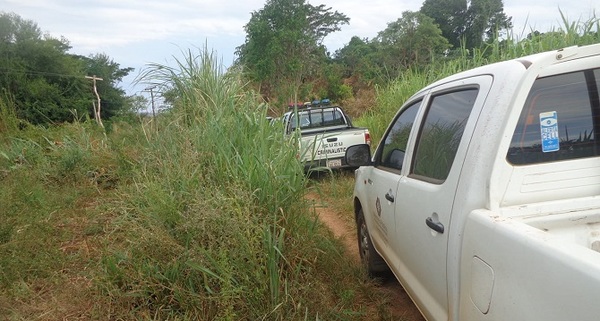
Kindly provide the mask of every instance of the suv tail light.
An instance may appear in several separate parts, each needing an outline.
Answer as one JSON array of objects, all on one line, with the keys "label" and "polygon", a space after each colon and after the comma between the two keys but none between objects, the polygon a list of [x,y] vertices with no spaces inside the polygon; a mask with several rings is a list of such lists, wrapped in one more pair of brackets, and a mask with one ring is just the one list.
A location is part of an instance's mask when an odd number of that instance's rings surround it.
[{"label": "suv tail light", "polygon": [[366,144],[371,145],[371,139],[370,134],[367,130],[364,135],[365,141]]}]

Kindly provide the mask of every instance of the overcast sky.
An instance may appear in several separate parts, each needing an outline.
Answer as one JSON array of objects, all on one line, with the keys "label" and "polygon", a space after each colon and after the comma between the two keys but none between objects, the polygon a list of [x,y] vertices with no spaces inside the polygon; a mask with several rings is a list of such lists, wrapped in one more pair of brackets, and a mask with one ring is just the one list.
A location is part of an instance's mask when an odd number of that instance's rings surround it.
[{"label": "overcast sky", "polygon": [[[24,19],[35,21],[42,31],[56,37],[64,36],[72,45],[71,53],[87,56],[98,53],[104,53],[123,68],[132,66],[136,70],[120,85],[131,95],[141,89],[130,86],[131,81],[147,63],[171,64],[173,57],[181,58],[181,52],[190,49],[197,52],[206,45],[217,54],[225,66],[229,66],[235,58],[234,49],[245,41],[244,25],[248,23],[252,12],[262,9],[267,0],[86,0],[0,0],[0,11],[18,14]],[[325,44],[331,53],[348,43],[352,36],[371,39],[387,27],[387,23],[397,20],[404,11],[418,11],[424,0],[307,0],[314,5],[323,4],[350,17],[350,24],[342,26],[342,31],[330,34],[325,40]],[[504,0],[505,13],[513,19],[515,36],[522,38],[533,28],[543,32],[563,26],[559,9],[573,22],[589,20],[593,14],[600,18],[600,0]]]}]

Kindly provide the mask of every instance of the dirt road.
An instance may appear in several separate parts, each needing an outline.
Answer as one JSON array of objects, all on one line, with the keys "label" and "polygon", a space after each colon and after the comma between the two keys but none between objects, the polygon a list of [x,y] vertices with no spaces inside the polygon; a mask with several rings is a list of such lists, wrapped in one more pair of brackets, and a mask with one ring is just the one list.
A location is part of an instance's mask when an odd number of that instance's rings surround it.
[{"label": "dirt road", "polygon": [[[356,233],[356,229],[354,225],[343,219],[344,214],[327,205],[322,201],[317,193],[310,193],[306,195],[306,199],[312,202],[314,210],[318,215],[320,220],[333,232],[334,236],[342,241],[345,246],[347,255],[351,256],[358,265],[360,262]],[[392,277],[382,284],[380,288],[381,294],[389,297],[391,318],[394,320],[413,321],[424,321],[424,319],[418,310],[400,284]]]}]

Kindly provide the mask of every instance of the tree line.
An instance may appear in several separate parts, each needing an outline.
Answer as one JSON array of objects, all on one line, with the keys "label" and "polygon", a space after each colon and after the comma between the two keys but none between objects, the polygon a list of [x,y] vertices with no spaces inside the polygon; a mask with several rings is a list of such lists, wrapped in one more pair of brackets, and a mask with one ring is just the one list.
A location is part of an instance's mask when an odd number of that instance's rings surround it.
[{"label": "tree line", "polygon": [[425,0],[418,12],[406,11],[395,21],[389,22],[386,29],[381,31],[372,39],[351,38],[348,44],[333,53],[328,53],[322,41],[329,34],[339,30],[351,21],[347,16],[323,5],[314,6],[303,0],[268,0],[262,9],[251,14],[251,20],[245,25],[246,41],[236,49],[237,63],[244,71],[246,76],[265,99],[279,102],[291,99],[309,99],[313,97],[327,97],[339,100],[349,99],[362,88],[372,88],[375,84],[383,85],[397,77],[404,70],[429,64],[437,60],[451,58],[456,51],[477,48],[498,40],[502,32],[512,28],[511,18],[506,16],[502,0]]},{"label": "tree line", "polygon": [[20,120],[33,124],[54,124],[93,117],[93,105],[96,100],[93,89],[93,84],[89,76],[103,79],[96,82],[97,90],[102,96],[100,109],[102,118],[108,119],[135,109],[137,98],[128,97],[123,89],[118,87],[123,78],[133,71],[133,68],[122,68],[108,56],[102,53],[93,54],[87,57],[68,53],[71,48],[68,40],[63,37],[55,38],[43,33],[36,23],[22,18],[14,13],[0,12],[0,102],[14,107],[14,113]]},{"label": "tree line", "polygon": [[[350,17],[325,5],[313,5],[304,0],[267,0],[262,9],[252,12],[250,19],[244,27],[245,40],[235,51],[236,61],[229,69],[229,73],[239,73],[262,98],[272,106],[285,106],[288,102],[327,98],[340,102],[355,102],[366,92],[374,103],[375,87],[387,85],[408,70],[423,70],[428,66],[446,61],[476,50],[482,50],[491,44],[506,41],[506,34],[512,27],[512,20],[504,12],[503,0],[424,0],[419,11],[405,11],[372,39],[353,36],[347,44],[334,52],[329,52],[323,43],[325,38],[350,23]],[[96,82],[101,98],[101,115],[104,120],[140,109],[146,102],[142,96],[129,96],[117,85],[134,69],[122,67],[105,54],[94,54],[87,57],[68,53],[71,48],[67,39],[58,39],[42,33],[35,22],[23,19],[15,13],[0,13],[0,102],[7,101],[14,105],[18,118],[34,124],[58,123],[85,117],[93,117],[92,109],[95,99],[91,81],[85,77],[95,76],[104,80]],[[166,90],[162,97],[170,106],[177,106],[177,94]],[[529,35],[540,35],[536,30]]]}]

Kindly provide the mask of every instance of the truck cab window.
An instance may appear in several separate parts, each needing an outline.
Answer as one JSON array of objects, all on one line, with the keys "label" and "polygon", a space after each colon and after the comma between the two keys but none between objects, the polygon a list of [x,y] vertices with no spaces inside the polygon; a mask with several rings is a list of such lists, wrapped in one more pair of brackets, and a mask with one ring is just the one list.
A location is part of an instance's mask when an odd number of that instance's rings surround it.
[{"label": "truck cab window", "polygon": [[421,104],[421,100],[404,109],[404,110],[396,119],[393,125],[383,140],[381,151],[377,157],[379,158],[379,165],[393,169],[400,170],[402,167],[404,159],[404,155],[411,130],[413,126],[417,113]]},{"label": "truck cab window", "polygon": [[600,71],[596,69],[576,72],[541,78],[536,80],[529,94],[513,135],[507,156],[507,160],[514,165],[523,165],[590,157],[598,156],[600,152],[597,134],[600,129],[600,99],[598,93],[600,85]]},{"label": "truck cab window", "polygon": [[297,113],[298,117],[296,120],[296,113],[291,113],[289,117],[290,123],[288,132],[293,132],[299,124],[300,129],[308,129],[339,125],[345,125],[345,120],[340,110],[333,108],[329,109],[313,109],[300,111]]},{"label": "truck cab window", "polygon": [[345,123],[343,117],[340,112],[337,112],[333,110],[328,112],[324,113],[323,117],[323,121],[325,125],[330,126],[338,125],[342,125]]},{"label": "truck cab window", "polygon": [[428,111],[420,131],[419,137],[416,146],[416,151],[412,168],[412,174],[428,178],[434,180],[437,184],[442,182],[447,178],[459,146],[464,130],[479,90],[474,88],[442,94],[432,98]]}]

